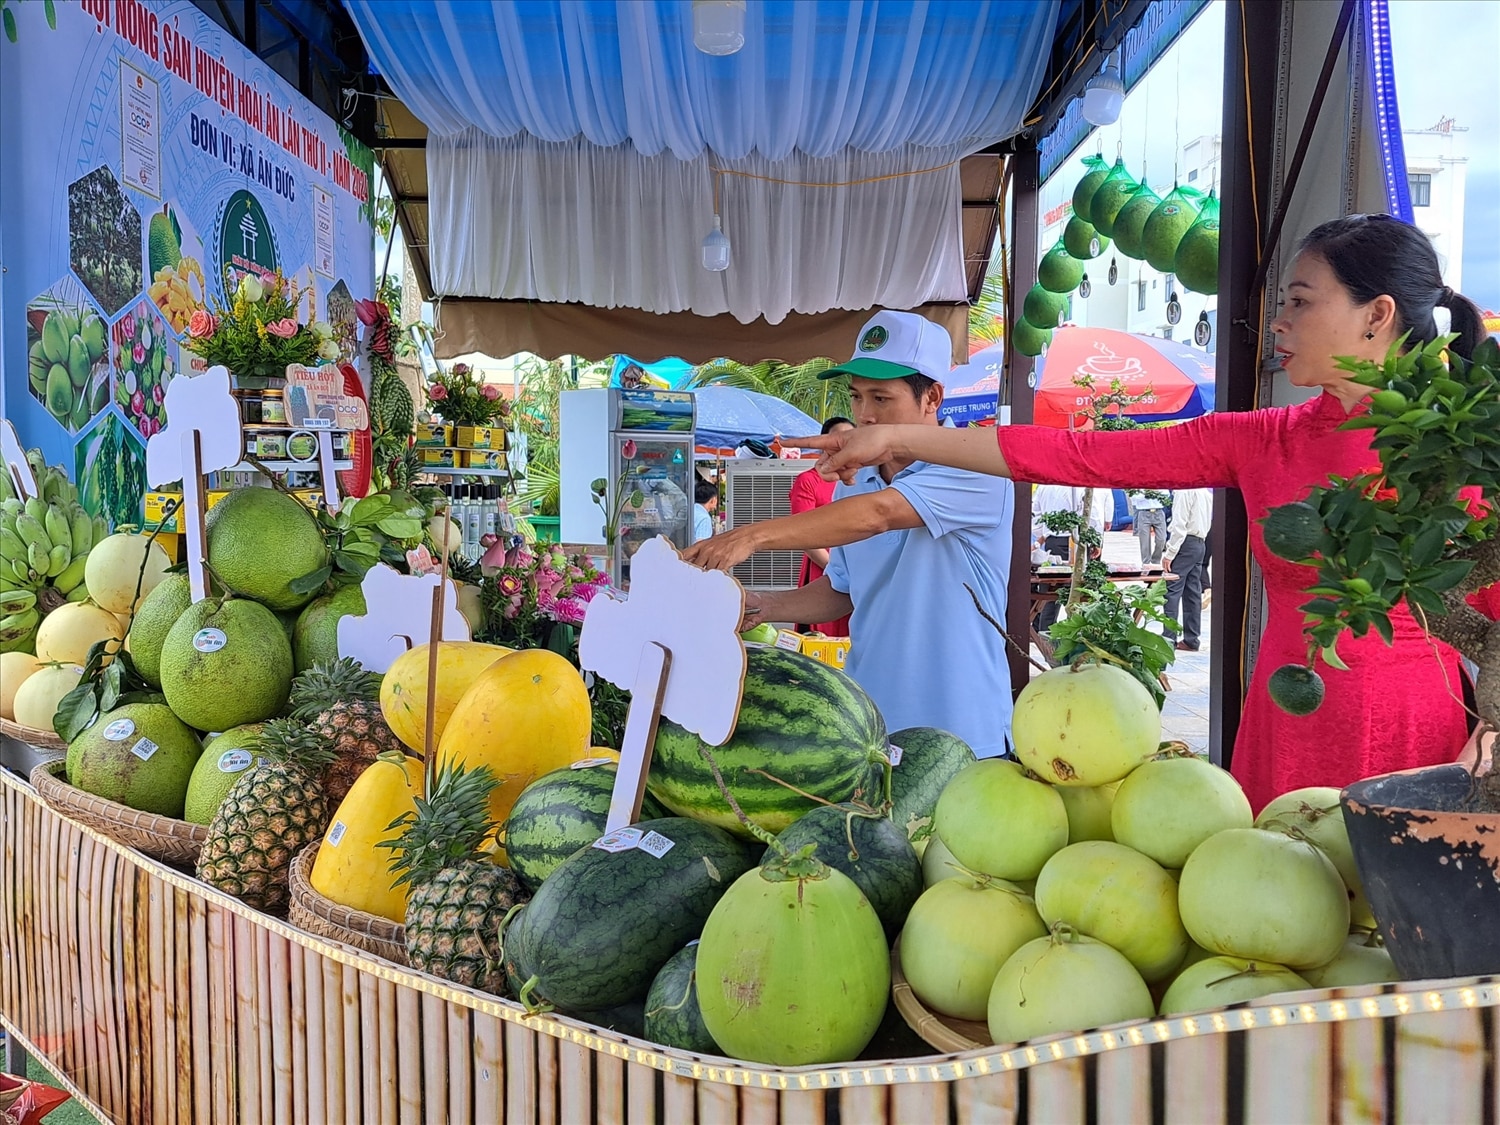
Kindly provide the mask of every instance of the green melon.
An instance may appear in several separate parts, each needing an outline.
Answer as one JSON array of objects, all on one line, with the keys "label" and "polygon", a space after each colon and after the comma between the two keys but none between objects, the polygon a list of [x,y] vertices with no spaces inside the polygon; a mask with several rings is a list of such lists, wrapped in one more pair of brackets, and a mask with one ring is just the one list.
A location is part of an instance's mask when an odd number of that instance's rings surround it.
[{"label": "green melon", "polygon": [[512,920],[503,937],[507,973],[523,983],[528,998],[550,1003],[565,1013],[585,1013],[644,999],[661,967],[689,941],[698,936],[711,910],[733,882],[751,867],[748,852],[739,840],[713,825],[674,816],[644,824],[640,844],[653,845],[652,835],[672,845],[658,855],[640,846],[612,852],[596,846],[583,848],[563,862]]},{"label": "green melon", "polygon": [[[505,831],[505,846],[509,864],[527,890],[534,892],[566,859],[604,834],[608,811],[617,774],[617,764],[611,761],[599,760],[551,771],[527,786],[511,809]],[[643,799],[640,821],[653,820],[670,815],[648,792]]]},{"label": "green melon", "polygon": [[1065,226],[1062,238],[1064,246],[1071,257],[1083,261],[1098,257],[1110,245],[1111,240],[1101,234],[1089,223],[1074,214]]},{"label": "green melon", "polygon": [[644,1023],[645,1038],[652,1042],[696,1054],[718,1055],[722,1053],[704,1025],[699,1005],[696,981],[696,965],[699,942],[695,939],[670,959],[655,977],[645,1002]]},{"label": "green melon", "polygon": [[1088,219],[1101,234],[1113,237],[1115,221],[1120,211],[1139,186],[1126,168],[1122,159],[1118,159],[1092,198]]},{"label": "green melon", "polygon": [[1028,291],[1023,304],[1023,313],[1024,319],[1034,325],[1052,328],[1057,327],[1070,311],[1070,302],[1066,295],[1052,292],[1039,284],[1034,286]]},{"label": "green melon", "polygon": [[1146,223],[1162,201],[1160,197],[1147,185],[1142,183],[1120,209],[1113,224],[1113,235],[1117,249],[1131,258],[1144,261],[1144,231]]},{"label": "green melon", "polygon": [[1011,326],[1013,343],[1017,352],[1023,355],[1033,357],[1038,356],[1050,342],[1053,329],[1049,327],[1043,328],[1038,327],[1023,316]]},{"label": "green melon", "polygon": [[900,750],[900,755],[891,755],[895,764],[892,772],[890,817],[913,842],[930,837],[937,800],[950,779],[977,760],[967,743],[947,731],[930,727],[915,727],[898,731],[890,736],[890,744]]},{"label": "green melon", "polygon": [[[872,766],[884,764],[887,741],[884,723],[871,698],[845,673],[811,658],[774,648],[751,648],[737,727],[725,745],[707,748],[744,813],[761,828],[777,834],[821,801],[836,803],[851,800],[858,792],[873,798]],[[750,835],[728,805],[701,750],[706,746],[699,737],[664,718],[658,728],[648,781],[649,791],[671,812],[717,825],[745,838]],[[812,795],[812,799],[797,794],[787,784]]]},{"label": "green melon", "polygon": [[1072,197],[1073,214],[1087,224],[1091,223],[1091,206],[1095,194],[1110,172],[1110,167],[1101,155],[1093,154],[1083,158],[1082,163],[1089,169],[1075,187]]},{"label": "green melon", "polygon": [[1073,257],[1060,241],[1042,259],[1038,268],[1038,282],[1045,289],[1053,293],[1068,294],[1077,288],[1083,276],[1085,267],[1083,261]]},{"label": "green melon", "polygon": [[[851,806],[825,806],[810,811],[778,836],[788,853],[794,854],[811,843],[816,858],[851,878],[874,907],[889,940],[894,940],[923,887],[921,863],[902,830],[885,816],[863,812]],[[779,857],[769,848],[764,860],[774,862]]]}]

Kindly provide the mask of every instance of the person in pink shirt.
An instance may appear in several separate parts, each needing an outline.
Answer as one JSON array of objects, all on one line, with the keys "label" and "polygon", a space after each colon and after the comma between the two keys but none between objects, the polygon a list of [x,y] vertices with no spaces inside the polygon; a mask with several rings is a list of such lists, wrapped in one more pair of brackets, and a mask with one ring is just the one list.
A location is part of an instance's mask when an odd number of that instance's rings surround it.
[{"label": "person in pink shirt", "polygon": [[[994,438],[984,430],[905,426],[871,426],[806,442],[826,451],[816,467],[827,477],[849,477],[858,467],[897,458],[914,459],[1034,482],[1101,486],[1241,489],[1248,513],[1251,551],[1264,575],[1269,610],[1230,765],[1257,811],[1281,793],[1307,786],[1343,786],[1364,776],[1455,760],[1469,732],[1461,689],[1467,681],[1456,651],[1426,634],[1403,604],[1391,614],[1395,642],[1388,646],[1373,629],[1363,637],[1343,634],[1337,649],[1348,670],[1319,667],[1327,691],[1321,708],[1306,716],[1292,716],[1273,704],[1266,685],[1274,669],[1307,657],[1302,611],[1316,569],[1282,560],[1266,549],[1260,522],[1271,508],[1301,499],[1334,476],[1351,477],[1379,465],[1367,431],[1340,429],[1350,415],[1366,409],[1369,389],[1348,379],[1334,357],[1381,360],[1405,334],[1411,347],[1438,337],[1434,309],[1447,309],[1455,338],[1450,350],[1467,358],[1485,337],[1481,316],[1475,304],[1444,285],[1432,243],[1417,227],[1384,215],[1354,215],[1320,225],[1303,240],[1286,281],[1280,314],[1272,323],[1279,361],[1292,385],[1322,392],[1300,405],[1207,415],[1173,427],[1107,432],[1073,432],[1033,426],[1000,426]],[[1493,586],[1472,599],[1491,619],[1500,614],[1500,597]]]},{"label": "person in pink shirt", "polygon": [[[796,514],[823,506],[831,502],[836,482],[824,479],[815,469],[809,469],[795,477],[789,493],[790,514]],[[809,549],[804,553],[798,586],[807,586],[821,578],[828,563],[828,549]],[[834,621],[799,625],[800,631],[819,632],[831,637],[847,637],[849,633],[849,616],[845,615]],[[824,435],[854,428],[854,423],[847,418],[836,416],[825,421],[820,432]]]}]

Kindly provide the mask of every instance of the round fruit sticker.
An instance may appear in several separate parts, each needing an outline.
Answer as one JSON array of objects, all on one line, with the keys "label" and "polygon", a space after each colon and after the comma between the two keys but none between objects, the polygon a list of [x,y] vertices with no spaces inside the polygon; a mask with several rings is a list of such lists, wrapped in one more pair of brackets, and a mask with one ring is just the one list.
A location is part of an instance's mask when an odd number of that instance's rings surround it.
[{"label": "round fruit sticker", "polygon": [[136,728],[133,721],[127,718],[123,718],[110,722],[103,732],[104,738],[110,741],[118,742],[129,738]]},{"label": "round fruit sticker", "polygon": [[227,642],[226,634],[221,630],[214,628],[205,628],[198,631],[193,638],[193,646],[197,651],[205,653],[215,652],[223,648]]},{"label": "round fruit sticker", "polygon": [[223,753],[218,760],[218,768],[221,773],[236,773],[241,772],[248,768],[253,762],[253,756],[249,751],[242,749],[233,749]]}]

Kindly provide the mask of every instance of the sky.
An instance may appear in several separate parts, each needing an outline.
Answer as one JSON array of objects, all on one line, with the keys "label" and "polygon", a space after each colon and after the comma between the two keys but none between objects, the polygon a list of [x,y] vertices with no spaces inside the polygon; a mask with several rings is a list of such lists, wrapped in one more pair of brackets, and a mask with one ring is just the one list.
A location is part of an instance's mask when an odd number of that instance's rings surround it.
[{"label": "sky", "polygon": [[[1500,63],[1500,4],[1492,0],[1390,0],[1398,102],[1404,129],[1431,126],[1445,116],[1468,128],[1468,172],[1465,207],[1463,290],[1483,308],[1500,311]],[[1118,153],[1138,178],[1143,168],[1156,188],[1172,184],[1175,151],[1194,138],[1220,132],[1222,107],[1223,7],[1218,1],[1208,6],[1128,97],[1119,123],[1097,130],[1042,188],[1043,213],[1068,199],[1083,169],[1079,157],[1098,151],[1112,162]]]}]

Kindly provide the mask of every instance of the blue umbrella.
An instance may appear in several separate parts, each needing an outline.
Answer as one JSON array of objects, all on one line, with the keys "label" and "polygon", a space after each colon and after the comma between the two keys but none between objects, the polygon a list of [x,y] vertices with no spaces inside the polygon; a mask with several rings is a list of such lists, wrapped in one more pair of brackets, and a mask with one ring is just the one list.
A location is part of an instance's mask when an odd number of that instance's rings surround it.
[{"label": "blue umbrella", "polygon": [[804,412],[776,397],[731,386],[712,385],[695,389],[696,413],[696,442],[699,446],[715,448],[733,448],[746,439],[755,439],[768,444],[777,437],[797,437],[818,434],[821,425]]},{"label": "blue umbrella", "polygon": [[967,364],[956,367],[950,372],[945,382],[944,400],[937,413],[940,421],[950,421],[960,427],[995,418],[997,412],[999,392],[1003,372],[1004,344],[995,344],[972,355]]}]

